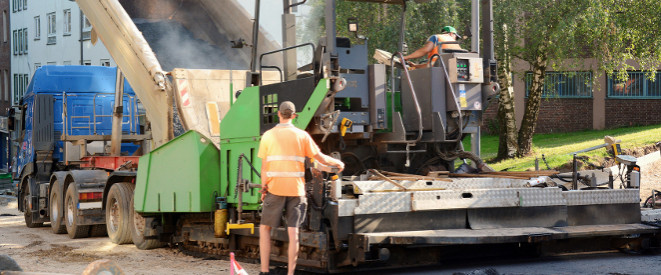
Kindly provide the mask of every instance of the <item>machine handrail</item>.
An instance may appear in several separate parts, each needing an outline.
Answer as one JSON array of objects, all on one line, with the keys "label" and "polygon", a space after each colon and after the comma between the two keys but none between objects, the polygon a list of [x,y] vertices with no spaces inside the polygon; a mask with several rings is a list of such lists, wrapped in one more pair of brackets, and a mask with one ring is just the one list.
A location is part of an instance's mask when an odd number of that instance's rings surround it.
[{"label": "machine handrail", "polygon": [[[260,55],[259,62],[260,66],[259,75],[260,85],[262,85],[262,69],[264,68],[268,68],[277,67],[275,66],[264,66],[262,65],[262,61],[264,56],[272,54],[289,50],[301,47],[308,46],[312,47],[312,51],[314,54],[315,50],[315,46],[313,43],[309,42],[305,43],[280,49],[269,52],[264,53]],[[282,72],[281,74],[281,83],[282,81]],[[279,69],[278,67],[278,71],[283,72]]]},{"label": "machine handrail", "polygon": [[[413,141],[405,139],[402,143],[406,143],[408,145],[414,146],[422,139],[423,131],[423,123],[422,119],[421,108],[418,99],[417,94],[414,89],[408,70],[406,68],[403,70],[406,76],[408,86],[411,90],[413,99],[418,118],[418,134],[417,138]],[[394,82],[394,69],[391,69],[391,108],[394,115],[395,109],[395,100],[394,95],[395,91]],[[401,52],[397,52],[392,55],[390,63],[394,65],[394,59],[397,55],[401,60],[404,60],[404,56]]]},{"label": "machine handrail", "polygon": [[[454,140],[446,140],[449,141],[454,141],[458,142],[461,141],[461,137],[463,130],[463,118],[461,113],[461,109],[457,101],[456,95],[454,91],[454,88],[451,83],[449,78],[448,71],[448,70],[443,60],[440,56],[439,54],[435,54],[431,56],[430,60],[431,60],[436,56],[437,56],[443,72],[446,84],[448,86],[453,97],[453,101],[457,109],[458,115],[458,130],[459,132],[456,139]],[[457,42],[452,42],[455,43],[459,43]]]}]

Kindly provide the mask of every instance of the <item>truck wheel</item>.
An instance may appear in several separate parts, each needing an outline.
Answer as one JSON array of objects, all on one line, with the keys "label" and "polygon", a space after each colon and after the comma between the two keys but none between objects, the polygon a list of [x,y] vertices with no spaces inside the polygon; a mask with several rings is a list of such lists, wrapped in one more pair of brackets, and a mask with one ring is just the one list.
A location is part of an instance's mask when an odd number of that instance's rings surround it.
[{"label": "truck wheel", "polygon": [[87,237],[89,236],[90,226],[88,225],[77,225],[78,207],[77,209],[78,201],[78,196],[75,190],[75,184],[76,183],[72,182],[67,189],[65,200],[66,226],[67,232],[70,238],[74,239]]},{"label": "truck wheel", "polygon": [[30,196],[31,196],[30,192],[29,187],[26,186],[23,191],[22,194],[23,194],[22,198],[24,210],[24,217],[26,225],[29,228],[35,228],[43,226],[43,223],[41,223],[33,222],[31,207]]},{"label": "truck wheel", "polygon": [[158,239],[146,239],[144,236],[144,232],[146,227],[145,218],[141,214],[136,212],[133,207],[135,198],[131,197],[131,221],[131,232],[133,242],[138,249],[143,250],[147,250],[157,248],[164,246],[164,243],[159,241]]},{"label": "truck wheel", "polygon": [[50,208],[50,212],[51,228],[54,234],[62,234],[67,232],[66,227],[63,223],[63,213],[61,205],[62,205],[62,195],[60,191],[59,181],[55,181],[51,187],[51,193],[49,198]]},{"label": "truck wheel", "polygon": [[111,186],[106,203],[106,223],[107,233],[112,242],[116,244],[127,244],[132,242],[130,225],[132,209],[131,199],[133,196],[134,185],[126,182],[120,182]]}]

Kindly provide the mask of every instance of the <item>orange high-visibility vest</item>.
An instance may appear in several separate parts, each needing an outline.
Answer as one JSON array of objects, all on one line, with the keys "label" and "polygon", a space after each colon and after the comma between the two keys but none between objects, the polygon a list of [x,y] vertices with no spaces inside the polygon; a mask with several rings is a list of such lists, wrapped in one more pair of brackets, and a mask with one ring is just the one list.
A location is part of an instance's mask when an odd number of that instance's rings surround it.
[{"label": "orange high-visibility vest", "polygon": [[[434,45],[433,50],[429,52],[427,57],[429,61],[427,62],[431,62],[432,56],[436,55],[434,54],[439,54],[438,50],[438,46],[443,42],[455,42],[456,40],[451,37],[449,33],[447,34],[440,34],[432,35],[428,40],[428,41],[433,43]],[[459,49],[460,51],[461,47],[457,44],[442,44],[441,47],[443,49]]]},{"label": "orange high-visibility vest", "polygon": [[265,168],[263,177],[267,178],[266,184],[270,193],[281,196],[305,196],[305,161],[306,157],[311,158],[319,154],[320,150],[308,133],[290,124],[279,124],[264,133],[261,140],[258,155],[262,160],[262,164]]}]

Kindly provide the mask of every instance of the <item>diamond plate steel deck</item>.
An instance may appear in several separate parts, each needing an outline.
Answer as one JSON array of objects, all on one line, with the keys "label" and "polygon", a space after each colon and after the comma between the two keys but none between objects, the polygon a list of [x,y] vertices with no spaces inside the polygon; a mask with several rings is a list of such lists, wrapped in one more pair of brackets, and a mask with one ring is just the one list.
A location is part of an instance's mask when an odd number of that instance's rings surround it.
[{"label": "diamond plate steel deck", "polygon": [[583,205],[610,204],[639,203],[640,197],[639,189],[611,189],[607,190],[591,190],[569,191],[563,192],[563,195],[567,201],[568,206]]},{"label": "diamond plate steel deck", "polygon": [[565,205],[566,202],[562,195],[562,191],[558,188],[508,188],[506,189],[494,189],[486,190],[482,189],[458,191],[453,190],[437,191],[423,191],[413,193],[413,197],[412,206],[414,211],[425,210],[448,209],[471,208],[515,207],[549,206],[556,205]]}]

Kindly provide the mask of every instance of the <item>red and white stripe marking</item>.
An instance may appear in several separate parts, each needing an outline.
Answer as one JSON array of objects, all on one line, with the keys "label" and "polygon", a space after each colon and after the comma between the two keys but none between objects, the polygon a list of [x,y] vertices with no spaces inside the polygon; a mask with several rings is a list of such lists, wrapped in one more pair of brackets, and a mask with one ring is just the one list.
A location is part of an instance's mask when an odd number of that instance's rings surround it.
[{"label": "red and white stripe marking", "polygon": [[190,105],[190,100],[188,92],[189,87],[188,82],[187,80],[183,79],[179,79],[178,82],[179,91],[180,97],[182,104],[183,107],[186,107]]},{"label": "red and white stripe marking", "polygon": [[235,259],[235,256],[233,252],[231,252],[230,255],[230,274],[232,275],[236,274],[237,275],[248,275],[248,274],[240,265]]}]

